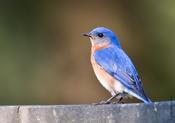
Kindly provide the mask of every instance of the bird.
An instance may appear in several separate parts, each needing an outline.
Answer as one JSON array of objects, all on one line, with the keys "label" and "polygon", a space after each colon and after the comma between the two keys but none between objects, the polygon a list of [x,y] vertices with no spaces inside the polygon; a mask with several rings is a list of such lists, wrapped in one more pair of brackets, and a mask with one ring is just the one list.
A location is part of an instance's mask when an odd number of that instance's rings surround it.
[{"label": "bird", "polygon": [[112,96],[107,100],[106,101],[102,101],[96,104],[111,104],[113,99],[118,99],[117,103],[121,103],[124,98],[133,97],[134,97],[142,101],[146,104],[151,104],[152,102],[146,95],[142,84],[136,69],[133,63],[129,57],[122,48],[122,47],[117,36],[116,36],[114,32],[107,28],[103,27],[96,27],[91,31],[87,33],[83,33],[83,36],[89,37],[91,44],[91,63],[95,74],[97,78],[104,88],[110,92]]}]

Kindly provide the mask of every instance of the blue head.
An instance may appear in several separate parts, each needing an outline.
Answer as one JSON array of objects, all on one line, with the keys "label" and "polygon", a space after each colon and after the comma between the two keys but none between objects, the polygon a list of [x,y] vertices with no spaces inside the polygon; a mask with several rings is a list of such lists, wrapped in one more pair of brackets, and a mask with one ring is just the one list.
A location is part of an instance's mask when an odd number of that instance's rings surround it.
[{"label": "blue head", "polygon": [[110,30],[104,27],[98,27],[94,29],[90,32],[83,35],[86,36],[88,36],[90,38],[91,42],[91,43],[94,47],[94,45],[99,45],[101,46],[106,44],[110,45],[114,45],[120,48],[121,48],[120,42],[119,41],[116,35]]}]

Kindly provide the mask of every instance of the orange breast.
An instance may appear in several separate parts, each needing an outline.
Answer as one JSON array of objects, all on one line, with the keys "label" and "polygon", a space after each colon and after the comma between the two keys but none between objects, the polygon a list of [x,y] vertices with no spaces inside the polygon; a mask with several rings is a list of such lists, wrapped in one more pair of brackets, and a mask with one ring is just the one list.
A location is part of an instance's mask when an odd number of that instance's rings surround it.
[{"label": "orange breast", "polygon": [[106,88],[109,92],[113,93],[115,89],[114,88],[115,83],[115,79],[104,70],[101,66],[97,64],[92,54],[91,57],[91,62],[95,73],[98,79],[105,89]]},{"label": "orange breast", "polygon": [[97,63],[94,58],[93,54],[94,54],[96,50],[100,50],[98,49],[100,48],[92,47],[91,60],[92,65],[95,73],[99,81],[103,86],[103,87],[109,91],[112,95],[115,95],[117,93],[122,93],[124,91],[124,87],[119,81],[114,78],[108,73],[98,64]]}]

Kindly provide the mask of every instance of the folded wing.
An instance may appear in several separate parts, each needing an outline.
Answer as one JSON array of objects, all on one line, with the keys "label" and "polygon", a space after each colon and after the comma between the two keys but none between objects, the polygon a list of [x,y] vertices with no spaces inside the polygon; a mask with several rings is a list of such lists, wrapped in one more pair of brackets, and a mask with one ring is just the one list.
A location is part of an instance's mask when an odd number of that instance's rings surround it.
[{"label": "folded wing", "polygon": [[126,88],[125,91],[135,97],[138,98],[146,103],[150,103],[151,102],[149,98],[146,96],[142,86],[141,81],[135,68],[131,60],[130,59],[122,49],[115,47],[111,47],[96,51],[94,55],[96,62],[107,72],[117,80],[119,80],[125,87]]}]

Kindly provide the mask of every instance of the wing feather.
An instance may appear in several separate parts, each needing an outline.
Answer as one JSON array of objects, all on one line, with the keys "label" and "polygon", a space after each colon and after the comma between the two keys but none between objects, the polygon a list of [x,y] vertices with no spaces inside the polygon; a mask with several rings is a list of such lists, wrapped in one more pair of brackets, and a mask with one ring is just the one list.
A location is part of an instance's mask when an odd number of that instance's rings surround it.
[{"label": "wing feather", "polygon": [[143,100],[149,100],[146,96],[142,86],[141,81],[135,68],[131,60],[130,59],[122,49],[115,47],[109,47],[104,49],[96,51],[94,55],[96,62],[106,71],[117,80],[119,80],[126,88],[127,89],[138,96]]}]

